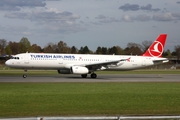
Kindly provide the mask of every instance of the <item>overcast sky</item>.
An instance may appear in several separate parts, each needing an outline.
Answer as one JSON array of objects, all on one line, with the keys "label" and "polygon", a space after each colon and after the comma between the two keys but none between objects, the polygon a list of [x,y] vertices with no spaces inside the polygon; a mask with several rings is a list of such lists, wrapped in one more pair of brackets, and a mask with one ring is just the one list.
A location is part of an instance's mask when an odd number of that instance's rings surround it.
[{"label": "overcast sky", "polygon": [[118,45],[124,49],[129,42],[141,43],[146,40],[150,41],[154,41],[160,33],[164,33],[168,34],[167,42],[165,48],[166,50],[169,49],[173,51],[175,45],[180,45],[180,0],[0,0],[0,39],[5,39],[8,41],[14,41],[19,42],[22,37],[27,37],[32,44],[37,44],[42,47],[46,46],[49,42],[58,43],[60,40],[66,42],[69,47],[74,46],[78,47],[78,49],[82,46],[88,46],[91,50],[95,51],[98,46],[109,47]]}]

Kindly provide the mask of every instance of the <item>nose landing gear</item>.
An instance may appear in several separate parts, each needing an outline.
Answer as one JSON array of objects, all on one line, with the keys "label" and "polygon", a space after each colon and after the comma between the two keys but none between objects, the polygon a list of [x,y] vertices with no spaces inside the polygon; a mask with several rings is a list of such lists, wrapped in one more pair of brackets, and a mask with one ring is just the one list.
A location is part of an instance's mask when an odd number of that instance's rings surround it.
[{"label": "nose landing gear", "polygon": [[28,76],[25,74],[23,74],[23,78],[26,78]]},{"label": "nose landing gear", "polygon": [[27,69],[24,69],[23,79],[24,78],[28,77],[27,76],[26,72],[27,74]]}]

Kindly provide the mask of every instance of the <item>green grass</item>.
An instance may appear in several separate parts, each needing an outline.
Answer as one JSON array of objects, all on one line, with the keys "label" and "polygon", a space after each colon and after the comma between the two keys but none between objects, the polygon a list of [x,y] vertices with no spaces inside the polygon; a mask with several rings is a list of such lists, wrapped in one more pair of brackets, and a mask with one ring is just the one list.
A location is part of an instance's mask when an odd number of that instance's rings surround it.
[{"label": "green grass", "polygon": [[88,115],[92,116],[97,115],[179,115],[180,111],[180,83],[0,83],[0,117],[12,117],[35,116],[72,116],[76,115],[81,116]]}]

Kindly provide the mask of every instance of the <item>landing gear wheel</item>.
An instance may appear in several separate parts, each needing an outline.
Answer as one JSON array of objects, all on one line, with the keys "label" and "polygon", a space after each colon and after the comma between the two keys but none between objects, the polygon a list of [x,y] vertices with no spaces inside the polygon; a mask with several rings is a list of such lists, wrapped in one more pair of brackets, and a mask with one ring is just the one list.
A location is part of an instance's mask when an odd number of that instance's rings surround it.
[{"label": "landing gear wheel", "polygon": [[24,73],[23,78],[26,78],[28,76],[25,74]]},{"label": "landing gear wheel", "polygon": [[26,71],[27,73],[27,69],[24,69],[23,79],[24,78],[28,77],[27,76]]},{"label": "landing gear wheel", "polygon": [[82,74],[81,77],[83,78],[87,78],[87,74]]},{"label": "landing gear wheel", "polygon": [[91,73],[91,78],[97,78],[97,74],[93,73],[92,75]]}]

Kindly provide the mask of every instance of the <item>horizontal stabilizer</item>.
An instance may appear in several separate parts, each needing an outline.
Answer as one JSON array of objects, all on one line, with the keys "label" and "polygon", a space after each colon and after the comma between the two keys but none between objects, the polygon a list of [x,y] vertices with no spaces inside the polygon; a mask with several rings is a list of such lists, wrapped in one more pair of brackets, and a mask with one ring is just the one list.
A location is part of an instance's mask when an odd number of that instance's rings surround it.
[{"label": "horizontal stabilizer", "polygon": [[159,62],[166,63],[170,61],[166,58],[156,58],[158,59],[154,59],[153,62]]}]

